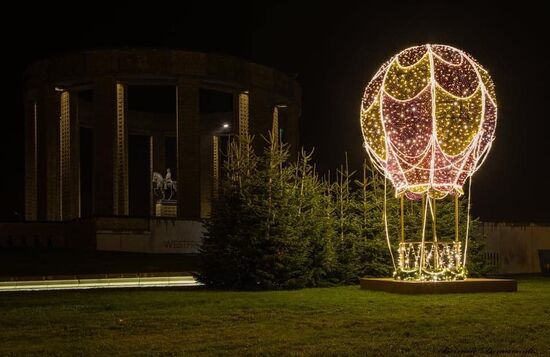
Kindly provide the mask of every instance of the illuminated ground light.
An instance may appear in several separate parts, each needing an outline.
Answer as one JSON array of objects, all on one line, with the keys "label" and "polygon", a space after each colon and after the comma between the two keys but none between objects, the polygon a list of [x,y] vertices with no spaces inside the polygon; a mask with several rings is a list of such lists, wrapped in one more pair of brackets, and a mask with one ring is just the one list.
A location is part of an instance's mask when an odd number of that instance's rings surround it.
[{"label": "illuminated ground light", "polygon": [[183,276],[176,275],[172,276],[148,276],[126,277],[117,277],[103,278],[86,276],[82,277],[74,277],[62,279],[28,280],[22,280],[0,281],[0,292],[23,291],[70,290],[91,289],[104,288],[149,288],[184,287],[201,286],[202,284],[198,282],[191,276]]},{"label": "illuminated ground light", "polygon": [[445,242],[438,241],[435,232],[431,243],[425,242],[426,217],[429,213],[435,221],[435,200],[443,198],[450,194],[456,199],[464,193],[463,186],[484,161],[493,141],[497,118],[497,108],[494,85],[487,71],[468,54],[453,47],[442,45],[423,45],[409,48],[395,55],[380,68],[365,90],[361,108],[361,125],[367,153],[375,165],[394,186],[396,196],[413,200],[425,198],[422,240],[414,242],[405,242],[402,237],[398,253],[398,262],[394,264],[396,278],[411,280],[453,280],[465,278],[465,264],[467,245],[467,232],[463,248],[457,233],[455,241]]}]

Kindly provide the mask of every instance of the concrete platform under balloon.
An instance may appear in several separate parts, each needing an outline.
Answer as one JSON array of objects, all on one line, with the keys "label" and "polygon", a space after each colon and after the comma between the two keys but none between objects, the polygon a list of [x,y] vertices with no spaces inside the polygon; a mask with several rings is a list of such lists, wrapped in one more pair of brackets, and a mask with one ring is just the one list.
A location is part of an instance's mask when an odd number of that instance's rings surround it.
[{"label": "concrete platform under balloon", "polygon": [[409,281],[396,280],[389,278],[361,278],[360,283],[361,290],[362,289],[402,294],[434,294],[457,293],[478,293],[501,292],[517,292],[517,281],[512,279],[482,279],[472,278],[464,280],[435,282]]}]

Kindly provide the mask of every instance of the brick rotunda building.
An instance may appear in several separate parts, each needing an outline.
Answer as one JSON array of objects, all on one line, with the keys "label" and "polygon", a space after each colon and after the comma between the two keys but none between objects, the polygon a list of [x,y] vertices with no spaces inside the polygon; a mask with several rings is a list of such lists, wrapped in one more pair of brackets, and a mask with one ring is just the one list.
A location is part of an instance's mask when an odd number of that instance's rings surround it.
[{"label": "brick rotunda building", "polygon": [[[2,239],[11,245],[79,246],[107,250],[150,252],[195,252],[203,230],[201,221],[210,214],[212,196],[216,196],[224,152],[229,136],[248,133],[257,137],[273,130],[295,150],[299,145],[300,88],[295,80],[276,70],[228,56],[173,50],[97,50],[49,58],[31,65],[26,72],[25,113],[25,222],[4,231]],[[178,191],[155,190],[155,172],[167,184],[169,176]]]}]

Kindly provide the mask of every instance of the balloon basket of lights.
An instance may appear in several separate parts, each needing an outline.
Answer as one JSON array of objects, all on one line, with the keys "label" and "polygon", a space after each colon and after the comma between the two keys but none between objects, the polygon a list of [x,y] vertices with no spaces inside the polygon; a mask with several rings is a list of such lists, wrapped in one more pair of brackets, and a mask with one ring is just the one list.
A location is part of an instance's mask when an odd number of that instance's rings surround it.
[{"label": "balloon basket of lights", "polygon": [[[394,266],[393,278],[360,278],[360,285],[362,289],[404,294],[434,294],[457,293],[492,292],[517,292],[517,281],[512,279],[493,279],[467,278],[466,259],[468,240],[469,214],[466,220],[466,231],[464,240],[460,240],[459,229],[459,212],[458,193],[454,197],[455,203],[455,236],[453,240],[439,240],[437,235],[436,200],[426,195],[423,199],[423,211],[421,240],[408,240],[405,236],[404,213],[404,195],[401,196],[401,206],[400,215],[401,233],[395,260],[388,240],[388,245]],[[429,215],[432,221],[432,230],[430,240],[426,240],[426,227]],[[386,222],[386,204],[384,204],[384,219]],[[389,237],[387,230],[385,235]]]},{"label": "balloon basket of lights", "polygon": [[462,263],[462,251],[461,242],[426,242],[423,247],[421,242],[408,242],[399,244],[398,253],[398,265],[393,275],[396,280],[441,281],[462,280],[466,278],[466,270]]},{"label": "balloon basket of lights", "polygon": [[[464,280],[467,275],[467,270],[465,266],[465,256],[466,252],[463,248],[463,245],[459,238],[459,210],[458,195],[454,195],[455,205],[455,240],[438,240],[436,224],[436,200],[428,197],[423,199],[422,238],[420,241],[410,241],[406,240],[405,234],[403,204],[403,196],[401,196],[401,235],[397,253],[397,261],[393,275],[394,279],[398,280],[413,281],[433,281],[431,282],[443,281]],[[427,219],[426,215],[429,211],[432,221],[432,238],[430,242],[425,239],[426,233],[426,223]],[[469,226],[469,218],[467,226]]]}]

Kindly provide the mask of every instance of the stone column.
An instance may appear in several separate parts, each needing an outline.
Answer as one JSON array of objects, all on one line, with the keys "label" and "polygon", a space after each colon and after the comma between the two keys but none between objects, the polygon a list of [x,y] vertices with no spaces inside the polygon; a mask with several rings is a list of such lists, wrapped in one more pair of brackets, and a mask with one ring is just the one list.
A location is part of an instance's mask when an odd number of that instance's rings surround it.
[{"label": "stone column", "polygon": [[273,136],[274,141],[277,143],[278,146],[280,139],[279,130],[280,126],[279,119],[279,108],[278,106],[274,106],[272,116],[272,127],[271,131]]},{"label": "stone column", "polygon": [[[164,176],[166,172],[165,155],[165,138],[163,132],[157,132],[152,135],[150,141],[151,139],[150,151],[151,169],[150,176],[151,178],[154,171]],[[150,198],[151,205],[150,214],[151,216],[155,216],[156,212],[156,205],[155,198],[151,187]],[[151,183],[152,186],[152,180]]]},{"label": "stone column", "polygon": [[81,185],[80,172],[80,127],[78,101],[78,92],[72,90],[70,98],[70,109],[71,115],[70,120],[71,145],[70,149],[71,153],[70,169],[71,181],[70,195],[71,199],[71,218],[81,218],[81,190],[80,183]]},{"label": "stone column", "polygon": [[127,86],[121,83],[116,83],[116,118],[115,127],[116,133],[115,138],[114,167],[113,165],[114,191],[113,197],[114,205],[114,215],[129,215],[129,198],[128,175],[128,129],[126,116],[127,108]]},{"label": "stone column", "polygon": [[200,147],[201,147],[200,160],[200,178],[201,202],[200,206],[201,210],[201,218],[209,217],[211,213],[211,209],[213,177],[213,165],[212,167],[213,159],[213,141],[214,141],[212,133],[201,134]]},{"label": "stone column", "polygon": [[80,169],[79,158],[80,154],[79,145],[79,132],[77,96],[77,92],[67,91],[63,91],[60,95],[60,167],[61,220],[68,220],[80,217]]},{"label": "stone column", "polygon": [[37,220],[37,157],[38,153],[37,148],[37,131],[38,109],[37,101],[33,98],[32,99],[27,97],[25,100],[25,221],[33,221]]},{"label": "stone column", "polygon": [[220,149],[219,145],[220,137],[215,135],[212,138],[212,199],[216,200],[219,198],[220,170],[220,159],[219,155]]},{"label": "stone column", "polygon": [[115,214],[114,209],[114,161],[115,153],[117,112],[116,103],[116,82],[114,78],[110,77],[96,78],[94,82],[94,99],[93,103],[94,127],[94,143],[93,196],[93,214],[99,216],[110,216]]},{"label": "stone column", "polygon": [[178,162],[178,196],[177,194],[178,203],[177,214],[178,218],[188,220],[200,220],[200,124],[199,101],[199,88],[197,80],[184,78],[179,78],[178,81],[176,95],[177,140]]},{"label": "stone column", "polygon": [[249,134],[250,105],[249,91],[243,91],[235,94],[234,97],[234,120],[233,127],[236,129],[232,132],[241,137]]},{"label": "stone column", "polygon": [[60,165],[60,94],[55,89],[53,85],[43,85],[41,96],[38,104],[39,108],[38,123],[38,213],[38,219],[41,220],[57,221],[61,220],[61,194]]}]

